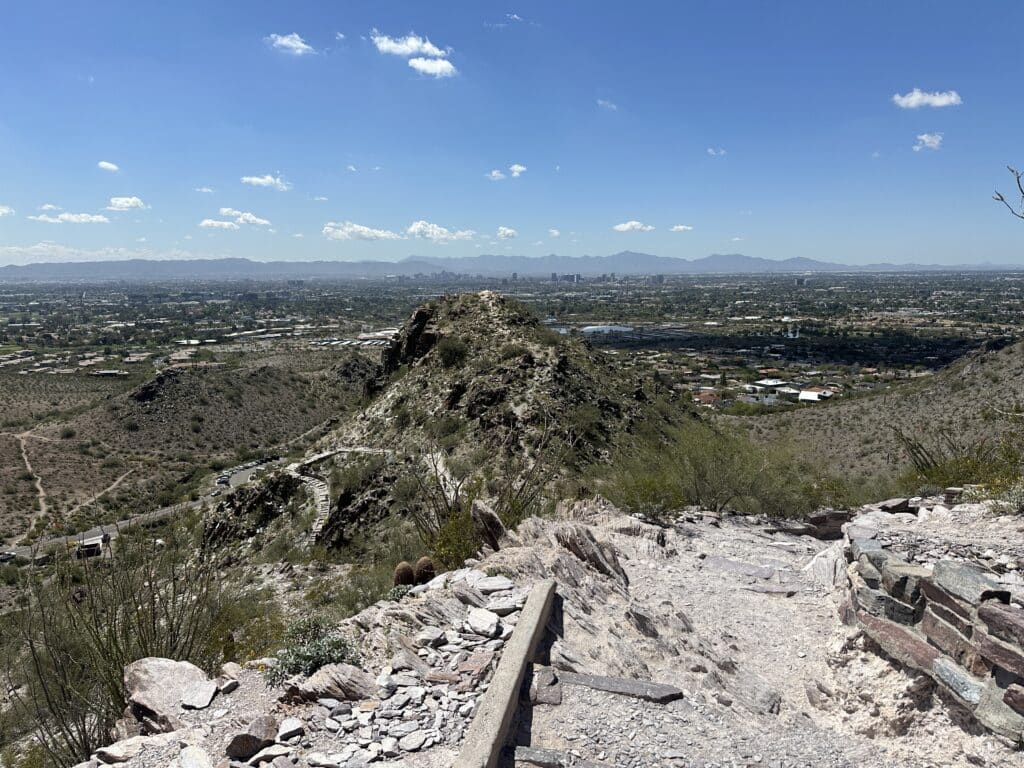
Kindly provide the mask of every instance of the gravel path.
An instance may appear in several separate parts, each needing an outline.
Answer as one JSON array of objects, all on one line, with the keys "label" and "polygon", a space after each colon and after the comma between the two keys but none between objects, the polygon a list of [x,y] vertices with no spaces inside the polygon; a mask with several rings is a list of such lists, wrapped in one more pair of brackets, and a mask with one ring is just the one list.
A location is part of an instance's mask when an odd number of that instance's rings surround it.
[{"label": "gravel path", "polygon": [[701,523],[685,525],[668,534],[665,558],[650,558],[651,547],[638,547],[635,537],[611,537],[624,554],[631,601],[651,611],[682,609],[693,624],[691,648],[708,647],[744,672],[752,673],[781,697],[776,714],[744,706],[742,692],[714,685],[715,668],[685,655],[649,654],[637,643],[635,656],[649,668],[651,680],[681,687],[685,698],[665,705],[610,694],[575,685],[563,685],[561,705],[536,704],[526,714],[518,743],[562,751],[581,760],[609,766],[665,766],[689,768],[835,766],[934,768],[941,766],[1018,766],[1024,763],[991,736],[970,733],[955,725],[945,707],[923,694],[920,683],[873,653],[862,638],[839,622],[836,596],[801,570],[827,544],[807,537],[766,534],[762,527],[743,521],[725,521],[720,527]]}]

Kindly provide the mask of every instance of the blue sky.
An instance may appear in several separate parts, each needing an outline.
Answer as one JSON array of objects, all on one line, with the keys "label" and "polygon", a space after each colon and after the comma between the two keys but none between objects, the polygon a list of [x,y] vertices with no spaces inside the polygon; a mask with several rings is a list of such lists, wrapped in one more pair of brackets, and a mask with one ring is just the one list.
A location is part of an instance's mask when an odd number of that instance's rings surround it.
[{"label": "blue sky", "polygon": [[1007,1],[727,2],[388,2],[40,2],[6,7],[0,46],[0,263],[88,259],[241,256],[257,259],[375,259],[491,253],[583,255],[631,250],[690,258],[730,251],[771,258],[799,256],[851,262],[1024,263],[1024,225],[990,199],[994,190],[1012,188],[1006,164],[1024,165],[1024,109],[1019,31],[1024,28],[1024,3]]}]

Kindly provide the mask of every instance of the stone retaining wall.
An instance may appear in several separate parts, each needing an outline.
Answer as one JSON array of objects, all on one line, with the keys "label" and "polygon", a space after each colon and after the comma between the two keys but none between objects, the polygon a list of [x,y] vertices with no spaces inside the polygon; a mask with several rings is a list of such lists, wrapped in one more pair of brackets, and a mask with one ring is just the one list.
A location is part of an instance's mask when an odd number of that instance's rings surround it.
[{"label": "stone retaining wall", "polygon": [[963,561],[941,560],[930,569],[904,561],[870,533],[848,524],[845,535],[849,599],[844,608],[846,623],[859,625],[886,655],[931,677],[943,691],[969,711],[985,728],[1020,745],[1024,742],[1024,607],[1011,601],[1009,593],[981,567]]}]

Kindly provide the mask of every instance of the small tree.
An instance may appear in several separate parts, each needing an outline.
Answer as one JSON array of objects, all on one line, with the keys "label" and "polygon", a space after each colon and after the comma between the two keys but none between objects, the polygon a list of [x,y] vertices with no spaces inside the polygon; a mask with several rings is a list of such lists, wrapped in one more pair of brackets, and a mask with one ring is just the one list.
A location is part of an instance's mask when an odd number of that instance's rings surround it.
[{"label": "small tree", "polygon": [[128,664],[143,657],[156,656],[189,661],[211,670],[223,657],[232,608],[243,600],[221,581],[213,559],[197,553],[196,543],[186,532],[164,532],[162,541],[132,530],[118,538],[115,557],[79,561],[64,553],[56,557],[51,578],[27,581],[28,603],[18,616],[0,624],[8,687],[14,692],[14,708],[30,723],[51,765],[70,766],[87,759],[96,749],[110,741],[112,727],[124,710],[123,668]]}]

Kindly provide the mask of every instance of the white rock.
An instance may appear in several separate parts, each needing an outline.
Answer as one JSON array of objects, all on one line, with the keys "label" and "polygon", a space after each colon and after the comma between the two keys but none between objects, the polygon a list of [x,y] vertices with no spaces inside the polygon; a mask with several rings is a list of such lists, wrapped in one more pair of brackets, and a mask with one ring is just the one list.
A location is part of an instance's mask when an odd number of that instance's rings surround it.
[{"label": "white rock", "polygon": [[[209,706],[218,690],[217,682],[210,680],[208,681],[199,681],[189,684],[182,693],[181,702],[182,708],[197,710],[204,709]],[[232,681],[235,685],[237,688],[237,681]]]},{"label": "white rock", "polygon": [[193,745],[187,745],[180,753],[178,759],[180,768],[212,768],[212,761],[208,754],[200,747]]},{"label": "white rock", "polygon": [[470,630],[475,634],[490,638],[500,635],[500,623],[499,616],[491,611],[481,608],[474,608],[469,611],[467,617],[467,624]]},{"label": "white rock", "polygon": [[486,595],[495,592],[505,591],[514,588],[515,584],[511,580],[506,577],[500,576],[486,577],[478,580],[475,586],[477,590]]},{"label": "white rock", "polygon": [[424,732],[418,730],[408,735],[403,737],[399,741],[399,745],[402,750],[409,752],[415,752],[422,748],[427,738]]},{"label": "white rock", "polygon": [[283,720],[278,729],[277,738],[278,741],[286,741],[297,736],[302,736],[305,732],[305,727],[303,722],[297,718],[290,717]]}]

